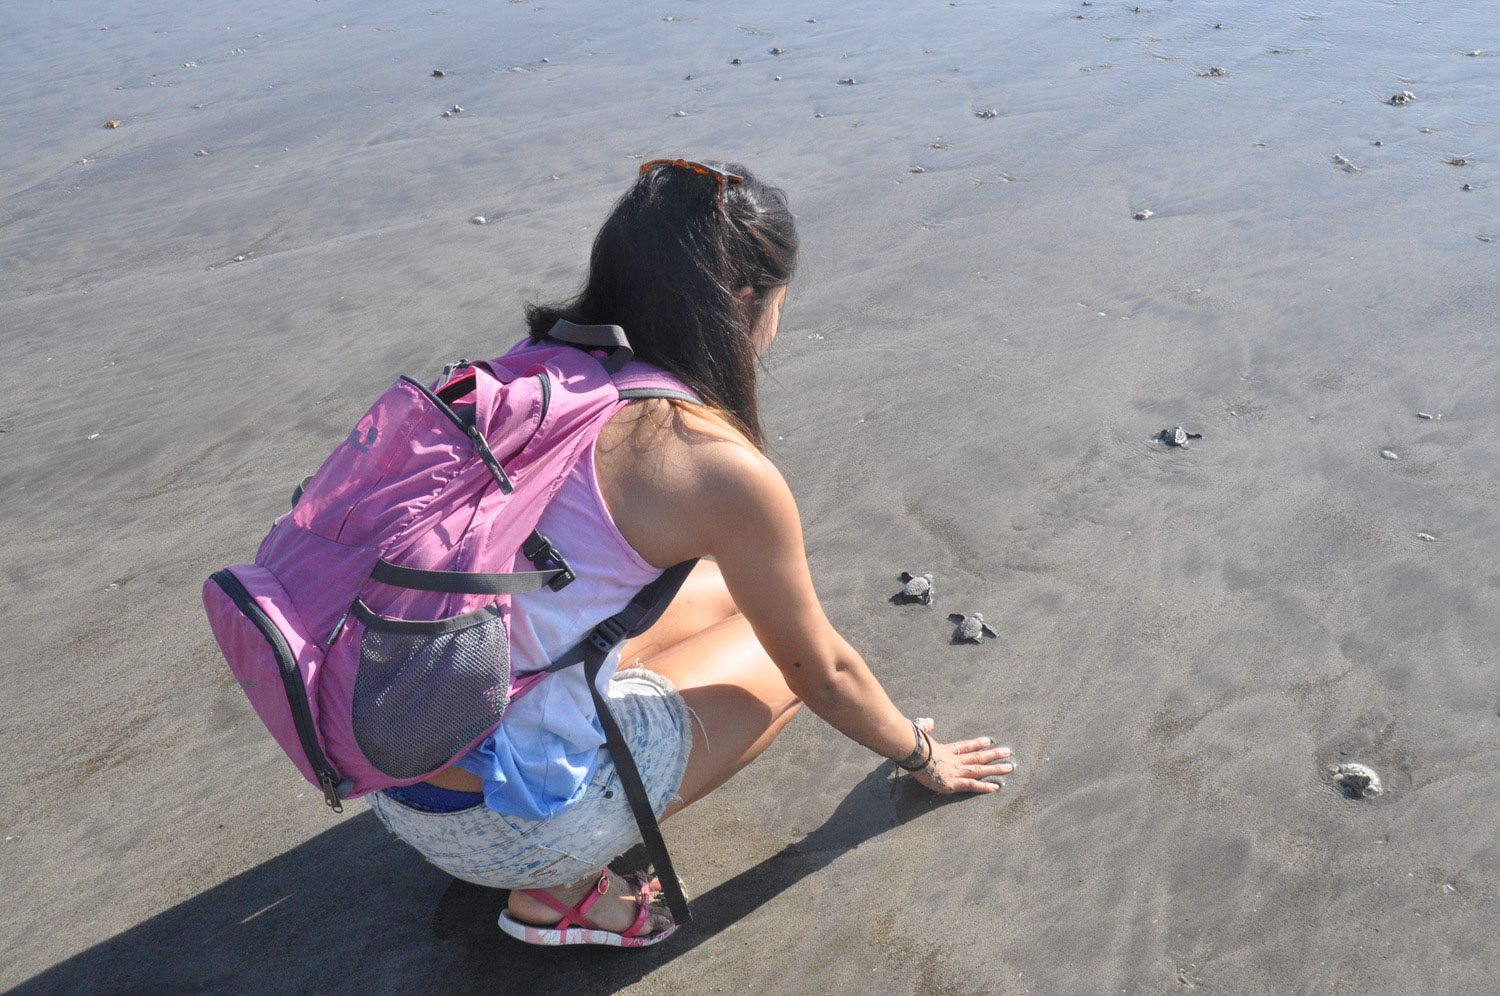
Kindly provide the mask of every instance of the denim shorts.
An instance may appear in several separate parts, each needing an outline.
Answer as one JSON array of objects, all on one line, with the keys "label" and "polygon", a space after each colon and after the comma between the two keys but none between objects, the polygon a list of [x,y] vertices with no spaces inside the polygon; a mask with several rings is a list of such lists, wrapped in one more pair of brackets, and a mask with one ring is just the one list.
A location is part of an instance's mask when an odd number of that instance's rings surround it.
[{"label": "denim shorts", "polygon": [[[412,808],[376,791],[365,797],[382,823],[434,865],[457,878],[483,886],[508,889],[553,888],[575,882],[599,870],[642,839],[608,751],[601,746],[599,762],[581,798],[567,810],[546,820],[530,820],[499,814],[484,804],[450,813],[431,813]],[[629,746],[658,817],[676,797],[692,748],[690,709],[668,679],[643,667],[619,670],[609,684],[610,707]]]}]

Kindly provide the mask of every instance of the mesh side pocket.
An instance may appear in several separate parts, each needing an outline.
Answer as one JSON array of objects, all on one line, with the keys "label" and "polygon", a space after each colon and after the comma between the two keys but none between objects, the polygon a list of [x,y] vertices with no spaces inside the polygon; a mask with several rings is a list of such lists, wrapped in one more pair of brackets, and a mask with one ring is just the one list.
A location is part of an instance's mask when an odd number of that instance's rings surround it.
[{"label": "mesh side pocket", "polygon": [[498,723],[508,702],[510,669],[508,637],[497,609],[491,606],[456,617],[428,622],[390,620],[376,615],[357,602],[354,614],[364,622],[352,707],[353,732],[360,749],[372,765],[393,778],[410,778],[436,770]]}]

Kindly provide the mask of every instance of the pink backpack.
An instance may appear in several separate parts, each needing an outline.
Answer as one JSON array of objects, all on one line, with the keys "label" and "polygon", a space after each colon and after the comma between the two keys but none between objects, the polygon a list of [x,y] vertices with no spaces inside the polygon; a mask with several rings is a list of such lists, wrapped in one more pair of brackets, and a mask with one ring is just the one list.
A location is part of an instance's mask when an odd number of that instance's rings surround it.
[{"label": "pink backpack", "polygon": [[524,342],[496,360],[451,366],[435,390],[403,376],[377,400],[318,470],[297,489],[292,510],[277,520],[251,564],[230,566],[209,577],[202,592],[211,628],[235,677],[281,748],[337,813],[345,799],[430,778],[495,731],[509,703],[550,672],[581,663],[624,788],[678,920],[688,917],[655,817],[623,738],[596,686],[598,672],[614,647],[654,623],[694,564],[674,566],[545,669],[517,678],[510,672],[510,597],[547,587],[557,591],[575,579],[565,556],[535,529],[547,503],[611,417],[632,399],[698,400],[680,381],[632,357],[623,329],[558,322],[545,343]]}]

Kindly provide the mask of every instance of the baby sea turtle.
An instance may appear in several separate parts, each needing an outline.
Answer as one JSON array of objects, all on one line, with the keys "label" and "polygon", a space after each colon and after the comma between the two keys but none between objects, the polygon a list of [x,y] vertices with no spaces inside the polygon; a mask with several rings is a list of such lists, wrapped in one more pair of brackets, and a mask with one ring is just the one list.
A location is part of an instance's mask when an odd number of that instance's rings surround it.
[{"label": "baby sea turtle", "polygon": [[445,71],[440,69],[433,69],[430,75],[434,78],[444,78],[446,75]]},{"label": "baby sea turtle", "polygon": [[837,81],[839,85],[845,85],[849,86],[856,85],[858,81],[852,77],[844,77]]},{"label": "baby sea turtle", "polygon": [[1462,184],[1460,188],[1461,191],[1474,191],[1476,188],[1471,183],[1467,183]]},{"label": "baby sea turtle", "polygon": [[735,57],[730,60],[730,64],[738,66],[743,64],[743,59],[739,57]]},{"label": "baby sea turtle", "polygon": [[786,49],[779,47],[774,47],[769,50],[769,54],[776,56],[781,56],[786,54]]},{"label": "baby sea turtle", "polygon": [[1402,91],[1393,95],[1389,98],[1388,103],[1394,106],[1403,106],[1408,105],[1414,102],[1416,98],[1413,92],[1409,91]]},{"label": "baby sea turtle", "polygon": [[1453,157],[1442,160],[1444,163],[1449,165],[1461,167],[1470,165],[1470,160],[1464,157]]},{"label": "baby sea turtle", "polygon": [[931,605],[934,593],[933,584],[934,576],[930,573],[917,575],[910,572],[902,572],[897,578],[903,583],[904,587],[897,597],[901,602],[919,602],[925,605]]},{"label": "baby sea turtle", "polygon": [[1363,764],[1350,762],[1334,766],[1329,769],[1329,776],[1346,797],[1352,799],[1372,799],[1382,794],[1383,788],[1379,775],[1371,768]]},{"label": "baby sea turtle", "polygon": [[1149,209],[1144,209],[1134,212],[1132,216],[1134,220],[1141,221],[1147,220],[1154,216],[1155,212]]},{"label": "baby sea turtle", "polygon": [[981,643],[984,636],[994,637],[998,635],[985,624],[981,613],[974,613],[970,615],[955,613],[948,616],[949,621],[955,623],[956,627],[952,638],[954,643],[968,642]]},{"label": "baby sea turtle", "polygon": [[1227,70],[1221,67],[1214,66],[1203,72],[1198,72],[1196,75],[1200,77],[1224,77],[1228,75]]},{"label": "baby sea turtle", "polygon": [[1357,166],[1348,158],[1341,154],[1335,154],[1332,158],[1332,162],[1341,169],[1347,172],[1352,173],[1358,172],[1362,169]]},{"label": "baby sea turtle", "polygon": [[1202,434],[1189,432],[1182,425],[1176,425],[1169,429],[1162,429],[1155,438],[1168,446],[1186,449],[1189,448],[1189,440],[1202,439]]},{"label": "baby sea turtle", "polygon": [[121,123],[120,119],[109,119],[105,121],[104,126],[107,129],[116,129],[120,127]]},{"label": "baby sea turtle", "polygon": [[993,119],[998,117],[998,110],[994,108],[987,108],[975,111],[975,115],[982,119]]}]

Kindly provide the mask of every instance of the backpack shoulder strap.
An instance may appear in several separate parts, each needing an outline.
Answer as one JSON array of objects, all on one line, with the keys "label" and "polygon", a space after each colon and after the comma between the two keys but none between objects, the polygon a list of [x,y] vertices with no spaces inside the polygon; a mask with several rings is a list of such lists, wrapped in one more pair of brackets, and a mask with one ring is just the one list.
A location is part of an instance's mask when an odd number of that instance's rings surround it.
[{"label": "backpack shoulder strap", "polygon": [[601,622],[582,640],[550,664],[546,671],[555,671],[580,663],[584,663],[584,673],[616,771],[652,863],[661,880],[667,903],[679,925],[690,922],[691,914],[656,818],[654,808],[624,736],[598,686],[598,676],[610,653],[625,640],[643,632],[657,621],[698,562],[692,559],[674,566],[638,592],[625,609]]}]

